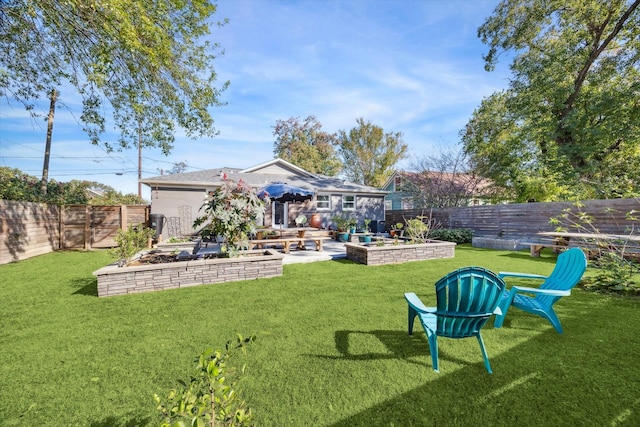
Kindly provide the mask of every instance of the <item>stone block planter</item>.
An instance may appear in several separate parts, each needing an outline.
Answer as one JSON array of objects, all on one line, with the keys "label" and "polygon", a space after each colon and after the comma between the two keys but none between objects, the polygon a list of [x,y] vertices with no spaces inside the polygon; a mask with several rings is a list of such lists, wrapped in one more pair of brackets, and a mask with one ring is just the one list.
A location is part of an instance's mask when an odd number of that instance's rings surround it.
[{"label": "stone block planter", "polygon": [[418,244],[405,244],[402,242],[396,245],[392,243],[387,243],[383,246],[378,246],[374,243],[368,244],[361,244],[345,243],[347,258],[355,262],[368,265],[374,265],[395,264],[413,261],[419,261],[432,259],[451,258],[455,257],[455,243],[435,240],[431,240],[426,243]]},{"label": "stone block planter", "polygon": [[101,268],[93,273],[98,278],[98,295],[102,297],[187,287],[205,284],[211,284],[282,276],[283,255],[275,251],[267,249],[263,250],[247,251],[242,257],[230,258],[202,259],[176,262],[119,267],[115,264]]}]

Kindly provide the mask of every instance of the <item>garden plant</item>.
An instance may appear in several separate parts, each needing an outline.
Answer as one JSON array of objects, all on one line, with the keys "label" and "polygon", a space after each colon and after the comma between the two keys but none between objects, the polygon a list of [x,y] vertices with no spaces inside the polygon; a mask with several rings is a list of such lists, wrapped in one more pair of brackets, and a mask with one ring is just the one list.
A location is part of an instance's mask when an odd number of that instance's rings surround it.
[{"label": "garden plant", "polygon": [[223,250],[231,256],[237,256],[241,250],[248,246],[249,235],[256,232],[257,223],[262,221],[265,211],[265,204],[257,195],[255,189],[240,179],[237,183],[230,179],[224,179],[222,185],[210,194],[200,209],[204,213],[194,221],[194,228],[203,227],[200,231],[203,235],[214,236],[222,236],[224,241]]},{"label": "garden plant", "polygon": [[[640,236],[638,212],[632,210],[626,213],[625,217],[628,222],[626,229],[628,234],[622,237],[619,241],[612,244],[609,240],[593,238],[591,244],[597,248],[592,264],[595,268],[595,274],[584,281],[584,286],[593,289],[608,292],[623,292],[640,295],[640,282],[637,278],[640,271],[640,243],[634,243],[631,238]],[[594,217],[583,211],[584,204],[578,202],[563,210],[561,214],[550,219],[550,224],[555,225],[557,231],[565,232],[570,231],[596,236],[604,234],[595,224]],[[606,208],[602,214],[611,213]]]},{"label": "garden plant", "polygon": [[111,255],[119,260],[123,264],[130,262],[133,257],[141,250],[148,247],[149,243],[149,240],[153,238],[155,231],[150,228],[146,228],[140,224],[133,226],[131,223],[126,230],[122,229],[118,229],[115,239],[116,246],[110,250]]}]

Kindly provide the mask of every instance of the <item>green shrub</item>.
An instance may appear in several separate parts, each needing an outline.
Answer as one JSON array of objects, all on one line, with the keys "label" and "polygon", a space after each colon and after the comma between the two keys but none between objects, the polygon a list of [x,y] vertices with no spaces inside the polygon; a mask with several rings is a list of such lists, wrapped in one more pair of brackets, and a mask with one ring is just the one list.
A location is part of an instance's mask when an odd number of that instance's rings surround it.
[{"label": "green shrub", "polygon": [[439,240],[453,242],[460,244],[471,243],[474,234],[473,230],[466,228],[460,228],[458,229],[436,229],[431,231],[429,237],[430,238],[435,240]]},{"label": "green shrub", "polygon": [[122,260],[126,263],[137,253],[148,246],[148,240],[155,235],[155,231],[150,228],[145,228],[142,224],[134,227],[131,223],[127,230],[119,229],[115,238],[117,246],[109,251],[110,254],[117,259]]},{"label": "green shrub", "polygon": [[[410,239],[411,243],[425,243],[429,235],[430,231],[430,222],[426,223],[422,220],[426,217],[419,216],[411,219],[406,220],[406,236]],[[396,224],[396,229],[398,229],[398,224]]]},{"label": "green shrub", "polygon": [[[230,340],[226,343],[225,351],[208,349],[201,354],[196,361],[197,367],[188,385],[180,380],[181,388],[170,390],[165,402],[155,393],[154,399],[158,405],[157,409],[161,414],[161,422],[160,427],[189,426],[250,426],[252,418],[251,410],[245,406],[245,402],[241,400],[235,388],[237,382],[233,380],[237,374],[237,369],[228,364],[229,360],[238,350],[245,352],[247,344],[255,341],[255,334],[247,338],[238,335],[236,341]],[[243,366],[241,373],[245,372]]]},{"label": "green shrub", "polygon": [[640,264],[634,261],[625,259],[624,257],[614,251],[604,252],[591,264],[596,267],[596,274],[592,277],[584,278],[582,282],[582,287],[591,290],[620,293],[640,294],[640,283],[634,280],[634,276],[640,273]]}]

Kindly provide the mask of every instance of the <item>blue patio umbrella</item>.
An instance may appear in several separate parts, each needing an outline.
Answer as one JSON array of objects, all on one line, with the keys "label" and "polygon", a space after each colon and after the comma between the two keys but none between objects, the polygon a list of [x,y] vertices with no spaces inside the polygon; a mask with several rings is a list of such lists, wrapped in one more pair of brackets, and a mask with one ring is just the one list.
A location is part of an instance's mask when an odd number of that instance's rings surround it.
[{"label": "blue patio umbrella", "polygon": [[258,196],[262,199],[268,198],[272,201],[282,202],[280,203],[289,202],[301,202],[313,199],[314,192],[303,188],[289,185],[285,183],[272,183],[258,190]]}]

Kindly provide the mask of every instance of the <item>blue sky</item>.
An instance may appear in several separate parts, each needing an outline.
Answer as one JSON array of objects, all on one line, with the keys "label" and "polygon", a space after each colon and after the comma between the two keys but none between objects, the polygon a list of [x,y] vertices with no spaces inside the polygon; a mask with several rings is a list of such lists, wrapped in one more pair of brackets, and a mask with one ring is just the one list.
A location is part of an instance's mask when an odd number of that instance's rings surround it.
[{"label": "blue sky", "polygon": [[[508,68],[504,62],[492,73],[484,72],[482,56],[488,50],[477,37],[477,29],[498,4],[498,0],[329,0],[325,1],[223,0],[219,2],[215,20],[227,18],[231,21],[222,28],[212,27],[211,39],[221,44],[225,51],[215,64],[221,83],[230,79],[231,85],[221,96],[226,105],[212,109],[219,135],[215,138],[189,139],[179,132],[171,156],[165,157],[156,149],[143,150],[143,177],[158,175],[160,169],[170,169],[175,162],[186,161],[190,171],[220,167],[248,167],[273,159],[273,127],[277,120],[315,115],[327,132],[347,131],[356,126],[356,119],[362,117],[389,132],[403,132],[403,141],[409,145],[410,158],[400,163],[407,168],[413,159],[459,144],[459,133],[483,98],[507,86]],[[55,120],[49,176],[59,181],[78,179],[102,182],[126,193],[137,193],[137,150],[110,153],[89,143],[78,121],[81,111],[76,94],[63,88]],[[45,119],[33,121],[19,104],[0,101],[0,166],[14,167],[37,177],[41,177],[46,129]],[[45,116],[49,104],[44,102],[39,107]],[[103,139],[115,141],[115,134],[107,133]]]}]

